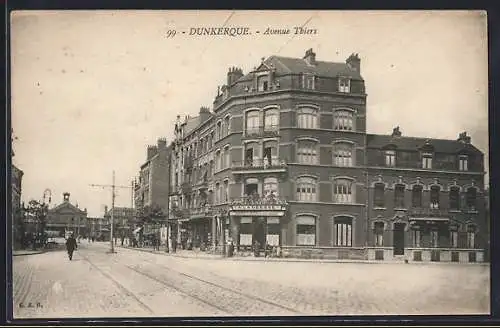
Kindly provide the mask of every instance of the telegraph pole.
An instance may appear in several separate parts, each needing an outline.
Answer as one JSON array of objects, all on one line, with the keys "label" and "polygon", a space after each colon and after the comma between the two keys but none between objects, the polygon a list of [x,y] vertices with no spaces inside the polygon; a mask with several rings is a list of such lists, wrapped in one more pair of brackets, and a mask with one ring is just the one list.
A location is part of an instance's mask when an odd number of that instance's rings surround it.
[{"label": "telegraph pole", "polygon": [[110,185],[90,184],[91,188],[92,187],[111,188],[112,192],[112,202],[111,211],[110,232],[110,251],[111,253],[115,253],[114,248],[114,240],[113,242],[114,234],[114,209],[116,193],[116,188],[122,188],[126,189],[133,188],[130,186],[117,186],[115,183],[115,172],[113,169],[112,178],[112,184]]}]

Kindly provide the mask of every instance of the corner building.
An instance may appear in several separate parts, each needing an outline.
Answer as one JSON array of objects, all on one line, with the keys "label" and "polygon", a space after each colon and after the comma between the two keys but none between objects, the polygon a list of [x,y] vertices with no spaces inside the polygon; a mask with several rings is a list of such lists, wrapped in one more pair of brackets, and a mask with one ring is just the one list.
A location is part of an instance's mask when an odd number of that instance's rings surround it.
[{"label": "corner building", "polygon": [[[248,251],[256,241],[262,246],[280,246],[282,256],[321,258],[435,261],[481,261],[484,240],[480,236],[485,227],[484,206],[476,200],[482,199],[484,170],[482,153],[471,145],[469,137],[462,133],[458,140],[439,140],[403,137],[397,127],[391,135],[371,135],[366,132],[366,93],[358,54],[353,54],[343,63],[318,61],[310,48],[303,58],[269,57],[251,72],[245,75],[240,68],[229,68],[226,85],[218,88],[212,111],[202,106],[198,116],[177,120],[171,158],[171,218],[179,220],[179,240],[194,247],[205,245],[220,251],[228,239],[232,239],[240,252]],[[452,198],[459,201],[451,207]]]}]

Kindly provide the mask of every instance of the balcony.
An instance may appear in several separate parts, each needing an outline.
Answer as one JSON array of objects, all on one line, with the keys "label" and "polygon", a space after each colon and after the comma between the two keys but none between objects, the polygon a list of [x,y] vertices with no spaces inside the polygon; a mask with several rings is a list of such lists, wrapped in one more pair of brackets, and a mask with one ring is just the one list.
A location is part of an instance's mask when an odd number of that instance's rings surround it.
[{"label": "balcony", "polygon": [[418,207],[414,207],[409,210],[409,216],[413,218],[448,218],[449,216],[449,211],[447,210],[436,208]]},{"label": "balcony", "polygon": [[208,206],[196,207],[198,208],[193,208],[189,210],[190,214],[190,219],[194,219],[203,218],[211,215],[212,213],[212,209],[211,207],[207,205]]},{"label": "balcony", "polygon": [[247,196],[237,199],[231,200],[229,208],[230,208],[230,214],[236,216],[284,216],[286,210],[288,205],[286,199],[275,196],[265,196],[255,195],[253,196]]},{"label": "balcony", "polygon": [[268,126],[247,127],[243,135],[243,139],[257,138],[264,137],[275,137],[279,135],[279,126],[277,125],[266,125]]},{"label": "balcony", "polygon": [[255,173],[267,173],[286,172],[287,168],[286,161],[281,159],[273,159],[269,160],[268,158],[261,159],[257,159],[253,158],[245,161],[237,161],[232,163],[232,169],[234,174]]}]

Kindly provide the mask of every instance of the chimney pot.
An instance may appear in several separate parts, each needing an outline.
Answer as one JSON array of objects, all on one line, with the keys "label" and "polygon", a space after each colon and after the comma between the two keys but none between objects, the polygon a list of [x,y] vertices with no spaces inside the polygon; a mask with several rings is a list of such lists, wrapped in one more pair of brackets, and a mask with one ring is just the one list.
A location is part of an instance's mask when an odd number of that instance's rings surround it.
[{"label": "chimney pot", "polygon": [[307,50],[303,59],[310,65],[316,65],[316,57],[315,59],[316,54],[314,53],[312,48],[311,48]]}]

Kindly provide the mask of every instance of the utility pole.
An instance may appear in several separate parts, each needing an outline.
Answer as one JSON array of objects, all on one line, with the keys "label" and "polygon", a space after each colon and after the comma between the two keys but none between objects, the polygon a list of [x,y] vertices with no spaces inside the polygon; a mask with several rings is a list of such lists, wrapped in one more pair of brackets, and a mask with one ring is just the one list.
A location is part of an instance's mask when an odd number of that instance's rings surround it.
[{"label": "utility pole", "polygon": [[110,233],[110,251],[111,253],[115,253],[114,248],[114,240],[113,242],[114,234],[114,206],[115,202],[116,192],[115,193],[116,188],[122,188],[126,189],[133,188],[130,186],[117,186],[115,183],[115,172],[113,169],[112,178],[112,183],[111,185],[91,184],[89,185],[92,187],[111,188],[112,192],[112,201],[111,212]]}]

